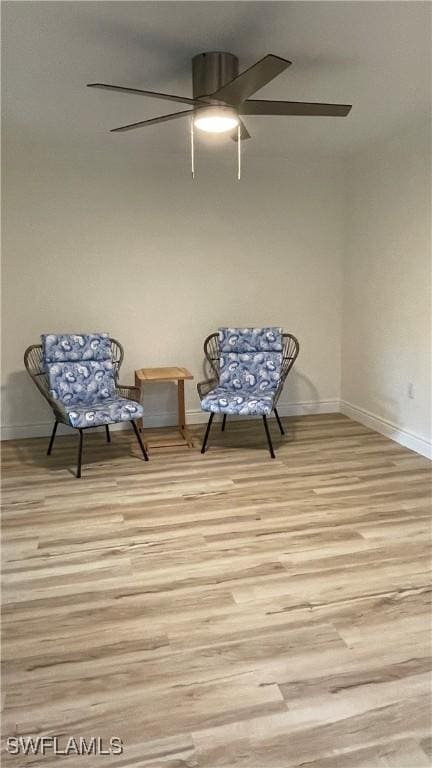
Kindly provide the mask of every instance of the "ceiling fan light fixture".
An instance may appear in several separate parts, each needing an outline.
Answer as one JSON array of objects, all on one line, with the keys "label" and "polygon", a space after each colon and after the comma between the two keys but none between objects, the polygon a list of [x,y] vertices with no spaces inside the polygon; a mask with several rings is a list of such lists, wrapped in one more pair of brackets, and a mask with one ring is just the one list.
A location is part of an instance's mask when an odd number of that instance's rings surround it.
[{"label": "ceiling fan light fixture", "polygon": [[212,106],[207,108],[198,110],[194,118],[194,123],[195,127],[209,133],[222,133],[231,131],[239,125],[239,118],[235,110],[229,107],[221,106]]}]

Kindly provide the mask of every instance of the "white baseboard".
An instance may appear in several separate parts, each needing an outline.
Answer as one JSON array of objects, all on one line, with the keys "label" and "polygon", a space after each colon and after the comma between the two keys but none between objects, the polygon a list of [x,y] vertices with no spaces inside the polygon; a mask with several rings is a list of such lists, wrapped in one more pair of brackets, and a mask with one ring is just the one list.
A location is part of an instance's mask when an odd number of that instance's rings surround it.
[{"label": "white baseboard", "polygon": [[[422,437],[402,428],[387,420],[343,400],[332,399],[317,401],[305,401],[294,403],[278,403],[278,411],[281,416],[296,416],[335,413],[339,412],[406,447],[432,460],[432,444]],[[26,424],[1,426],[0,440],[7,440],[50,436],[53,424],[53,420],[44,422]],[[176,412],[145,413],[145,425],[150,428],[172,426],[176,424],[177,416]],[[205,423],[208,418],[207,414],[198,409],[189,409],[186,415],[188,424],[196,424]],[[60,424],[58,434],[71,434],[71,429]],[[125,423],[111,426],[113,430],[126,428]]]},{"label": "white baseboard", "polygon": [[340,404],[340,411],[347,416],[352,419],[359,422],[377,432],[427,458],[432,459],[432,443],[424,438],[416,434],[404,429],[388,420],[345,401],[341,399]]},{"label": "white baseboard", "polygon": [[331,400],[309,401],[302,401],[295,403],[288,403],[278,402],[277,407],[278,413],[282,416],[296,416],[320,414],[337,413],[340,411],[340,399],[329,399]]},{"label": "white baseboard", "polygon": [[[308,415],[339,412],[340,404],[338,399],[333,400],[313,401],[306,401],[295,403],[278,403],[278,411],[281,416]],[[45,437],[50,435],[53,427],[53,420],[44,422],[15,425],[6,425],[1,427],[0,440],[22,439],[26,438]],[[163,412],[161,413],[144,413],[144,424],[149,428],[173,426],[177,423],[177,414],[173,412]],[[188,424],[206,423],[209,414],[203,412],[199,409],[189,409],[186,414]],[[71,429],[63,425],[59,425],[58,434],[71,434]],[[123,424],[112,425],[111,429],[121,429],[127,426]]]}]

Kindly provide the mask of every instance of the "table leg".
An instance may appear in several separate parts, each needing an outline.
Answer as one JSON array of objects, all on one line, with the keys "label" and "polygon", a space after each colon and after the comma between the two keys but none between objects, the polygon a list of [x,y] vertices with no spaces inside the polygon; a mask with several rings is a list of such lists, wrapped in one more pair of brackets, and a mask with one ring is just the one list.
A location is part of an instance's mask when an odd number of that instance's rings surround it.
[{"label": "table leg", "polygon": [[189,447],[193,447],[192,439],[186,427],[185,407],[184,384],[184,380],[178,380],[178,427],[181,434],[184,439],[187,443]]},{"label": "table leg", "polygon": [[[139,393],[139,401],[141,404],[142,398],[142,383],[135,373],[135,387],[138,389]],[[139,431],[142,432],[143,430],[143,419],[141,418],[137,420],[138,426]]]},{"label": "table leg", "polygon": [[181,432],[185,428],[185,410],[184,387],[184,380],[178,380],[178,425]]}]

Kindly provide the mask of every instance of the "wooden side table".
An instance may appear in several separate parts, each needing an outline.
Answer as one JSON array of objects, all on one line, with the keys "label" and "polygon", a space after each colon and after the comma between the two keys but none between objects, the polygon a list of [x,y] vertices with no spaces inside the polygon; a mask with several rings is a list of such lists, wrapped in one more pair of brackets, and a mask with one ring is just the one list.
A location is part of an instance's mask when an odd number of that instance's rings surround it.
[{"label": "wooden side table", "polygon": [[[185,380],[192,380],[193,376],[186,368],[180,367],[161,367],[159,368],[143,368],[135,371],[135,386],[140,390],[140,397],[142,397],[144,383],[167,382],[177,382],[178,402],[178,429],[182,438],[182,443],[171,443],[170,446],[175,445],[186,445],[193,448],[193,441],[191,436],[186,427],[184,389],[184,384]],[[143,429],[143,419],[141,418],[139,426],[141,432]]]}]

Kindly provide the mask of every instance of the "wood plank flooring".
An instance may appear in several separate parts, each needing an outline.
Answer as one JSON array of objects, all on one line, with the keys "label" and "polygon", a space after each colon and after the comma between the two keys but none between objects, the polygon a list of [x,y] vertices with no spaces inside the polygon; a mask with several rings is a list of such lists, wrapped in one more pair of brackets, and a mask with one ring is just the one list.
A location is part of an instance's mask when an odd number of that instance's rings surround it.
[{"label": "wood plank flooring", "polygon": [[[127,766],[157,768],[406,768],[431,765],[430,560],[431,463],[339,414],[284,419],[287,433],[284,439],[271,424],[277,456],[271,461],[260,421],[228,422],[224,434],[215,422],[207,455],[194,448],[155,449],[145,465],[132,432],[114,432],[109,446],[102,431],[85,436],[83,479],[74,479],[78,435],[57,438],[51,458],[46,457],[47,438],[3,443],[3,759],[5,765]],[[38,736],[122,738],[124,752],[117,756],[6,755],[6,736]],[[200,439],[203,426],[191,430]]]}]

